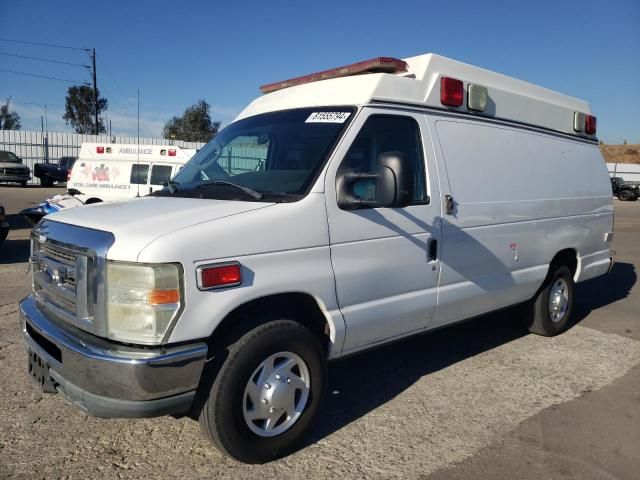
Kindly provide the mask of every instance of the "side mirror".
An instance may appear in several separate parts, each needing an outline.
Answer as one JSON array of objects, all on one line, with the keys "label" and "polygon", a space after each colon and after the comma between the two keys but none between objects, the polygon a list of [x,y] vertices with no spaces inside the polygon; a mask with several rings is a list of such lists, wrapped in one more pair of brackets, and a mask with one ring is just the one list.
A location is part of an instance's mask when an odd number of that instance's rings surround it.
[{"label": "side mirror", "polygon": [[[413,173],[411,166],[405,155],[400,152],[383,152],[378,156],[376,173],[360,173],[348,171],[339,174],[336,181],[338,207],[348,210],[366,207],[386,207],[401,208],[410,204],[414,198]],[[375,199],[362,199],[354,191],[356,184],[365,180],[369,180],[375,183]]]}]

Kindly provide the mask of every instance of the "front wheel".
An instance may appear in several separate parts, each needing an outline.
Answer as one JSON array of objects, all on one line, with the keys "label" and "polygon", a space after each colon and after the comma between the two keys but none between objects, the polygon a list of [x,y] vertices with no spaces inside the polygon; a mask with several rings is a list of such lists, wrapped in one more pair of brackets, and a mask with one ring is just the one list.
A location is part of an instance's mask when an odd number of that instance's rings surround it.
[{"label": "front wheel", "polygon": [[240,461],[248,463],[262,463],[273,460],[290,452],[308,429],[317,411],[325,389],[326,379],[326,361],[322,347],[317,337],[299,323],[289,320],[277,320],[265,323],[249,331],[227,349],[227,354],[217,374],[202,406],[199,418],[203,431],[222,452]]},{"label": "front wheel", "polygon": [[568,328],[572,310],[574,291],[574,282],[569,268],[565,266],[552,266],[552,270],[545,283],[534,300],[528,306],[528,328],[530,332],[544,336],[556,336]]}]

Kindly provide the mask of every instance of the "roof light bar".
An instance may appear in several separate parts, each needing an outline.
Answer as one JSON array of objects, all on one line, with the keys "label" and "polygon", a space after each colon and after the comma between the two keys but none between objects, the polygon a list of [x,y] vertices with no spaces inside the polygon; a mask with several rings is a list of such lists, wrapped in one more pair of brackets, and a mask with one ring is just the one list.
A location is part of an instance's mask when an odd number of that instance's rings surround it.
[{"label": "roof light bar", "polygon": [[298,85],[324,80],[349,76],[367,73],[399,73],[408,71],[408,66],[406,62],[399,59],[387,57],[379,57],[372,59],[311,74],[286,80],[260,86],[261,93],[270,93],[282,89]]}]

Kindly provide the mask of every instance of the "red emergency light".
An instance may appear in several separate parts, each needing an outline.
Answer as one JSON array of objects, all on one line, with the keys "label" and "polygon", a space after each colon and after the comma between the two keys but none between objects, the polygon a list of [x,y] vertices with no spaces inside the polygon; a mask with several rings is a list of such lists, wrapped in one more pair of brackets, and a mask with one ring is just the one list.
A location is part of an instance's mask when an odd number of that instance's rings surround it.
[{"label": "red emergency light", "polygon": [[176,149],[169,149],[168,152],[168,156],[176,156]]},{"label": "red emergency light", "polygon": [[594,135],[596,132],[596,117],[591,115],[586,115],[585,120],[585,131],[587,134]]},{"label": "red emergency light", "polygon": [[464,91],[463,82],[460,80],[448,77],[441,77],[441,87],[440,98],[443,105],[454,107],[460,107],[463,102],[463,93]]},{"label": "red emergency light", "polygon": [[96,149],[96,153],[99,154],[104,154],[104,146],[97,146]]},{"label": "red emergency light", "polygon": [[311,74],[286,80],[260,86],[261,93],[268,93],[294,86],[318,81],[367,73],[399,73],[408,71],[408,66],[406,62],[402,60],[388,57],[379,57],[372,59]]}]

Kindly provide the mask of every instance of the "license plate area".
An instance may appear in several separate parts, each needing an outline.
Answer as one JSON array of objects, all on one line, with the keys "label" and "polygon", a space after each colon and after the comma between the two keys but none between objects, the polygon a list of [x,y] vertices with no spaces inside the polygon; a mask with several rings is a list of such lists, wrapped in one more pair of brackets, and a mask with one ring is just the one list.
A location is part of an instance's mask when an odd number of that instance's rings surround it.
[{"label": "license plate area", "polygon": [[57,392],[52,379],[49,374],[49,366],[46,360],[30,348],[28,351],[28,372],[32,382],[39,386],[42,391],[48,393],[57,393]]}]

